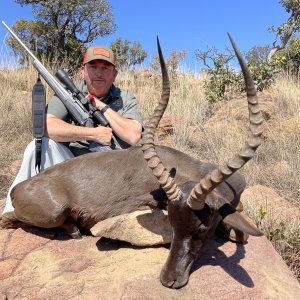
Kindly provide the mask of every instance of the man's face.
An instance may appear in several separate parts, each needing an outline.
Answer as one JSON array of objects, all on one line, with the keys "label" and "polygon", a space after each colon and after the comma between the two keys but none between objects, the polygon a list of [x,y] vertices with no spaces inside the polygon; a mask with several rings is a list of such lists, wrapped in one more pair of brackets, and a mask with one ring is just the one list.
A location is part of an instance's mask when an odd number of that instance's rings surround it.
[{"label": "man's face", "polygon": [[81,67],[81,73],[83,77],[87,84],[88,89],[90,93],[97,97],[102,97],[108,94],[109,91],[118,73],[114,66],[108,62],[101,60],[94,60],[87,63]]}]

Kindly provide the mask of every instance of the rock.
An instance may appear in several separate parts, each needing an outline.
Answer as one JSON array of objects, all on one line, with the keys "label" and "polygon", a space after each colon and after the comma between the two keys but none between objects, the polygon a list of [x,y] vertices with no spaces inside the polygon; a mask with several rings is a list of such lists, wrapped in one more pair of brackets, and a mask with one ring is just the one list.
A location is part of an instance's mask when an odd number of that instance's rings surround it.
[{"label": "rock", "polygon": [[[241,123],[243,128],[243,123],[248,125],[249,121],[248,112],[248,107],[246,97],[246,95],[236,98],[226,102],[220,103],[216,108],[216,110],[213,115],[206,124],[216,125],[218,122],[222,121],[222,123],[230,121],[230,124],[234,120],[242,121]],[[268,96],[262,96],[262,94],[258,93],[259,104],[262,114],[266,120],[271,120],[274,116],[274,104],[270,95]]]},{"label": "rock", "polygon": [[273,227],[277,223],[284,222],[290,224],[294,224],[294,228],[300,228],[300,211],[299,206],[295,205],[291,202],[281,197],[272,189],[262,185],[257,185],[248,188],[243,192],[241,196],[241,200],[245,208],[252,212],[253,219],[260,219],[259,221],[270,223],[273,223]]},{"label": "rock", "polygon": [[[211,117],[205,123],[203,127],[205,131],[208,136],[225,136],[229,138],[231,135],[234,140],[241,136],[241,131],[247,133],[249,121],[248,104],[247,106],[246,96],[241,96],[243,97],[233,99],[229,101],[220,103],[216,105],[215,111]],[[259,102],[259,106],[262,114],[265,120],[272,120],[274,117],[274,105],[270,96],[264,96],[260,93],[258,94]],[[262,123],[263,129],[263,137],[268,134],[267,126],[267,122]]]},{"label": "rock", "polygon": [[1,200],[0,198],[0,212],[2,215],[2,212],[5,206],[6,200],[6,198],[2,198]]},{"label": "rock", "polygon": [[247,245],[238,245],[230,242],[226,242],[220,238],[208,241],[199,258],[192,269],[189,283],[184,287],[178,290],[169,289],[161,285],[159,278],[160,271],[167,258],[169,250],[165,247],[156,247],[142,248],[111,240],[89,236],[84,236],[82,240],[71,240],[59,230],[29,229],[0,230],[0,299],[32,299],[46,300],[51,299],[90,299],[178,299],[182,300],[199,299],[298,299],[300,292],[299,284],[289,269],[265,237],[256,238],[250,237]]},{"label": "rock", "polygon": [[[300,210],[299,203],[295,200],[289,200],[280,196],[272,189],[268,187],[260,185],[256,185],[248,188],[242,193],[241,198],[245,211],[257,225],[272,242],[277,252],[281,254],[283,258],[297,278],[300,278],[299,260],[300,256],[299,247],[300,221]],[[282,167],[287,166],[282,162]]]},{"label": "rock", "polygon": [[130,244],[138,246],[149,246],[170,243],[172,238],[172,232],[168,217],[167,212],[159,209],[149,210],[139,211],[110,218],[97,223],[91,230],[91,233],[95,236],[100,236],[117,240],[129,242]]}]

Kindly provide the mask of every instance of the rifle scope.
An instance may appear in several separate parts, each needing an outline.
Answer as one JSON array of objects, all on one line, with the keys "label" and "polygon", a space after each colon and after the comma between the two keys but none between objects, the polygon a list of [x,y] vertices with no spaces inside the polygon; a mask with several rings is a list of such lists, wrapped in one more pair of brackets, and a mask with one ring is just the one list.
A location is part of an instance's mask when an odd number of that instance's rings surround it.
[{"label": "rifle scope", "polygon": [[85,97],[83,93],[77,88],[71,79],[65,71],[61,69],[59,69],[55,74],[58,79],[65,85],[66,89],[70,91],[74,97],[76,97],[85,107],[89,112],[97,124],[107,127],[109,126],[109,123],[105,117],[101,112],[101,111],[94,106],[92,104],[89,99]]}]

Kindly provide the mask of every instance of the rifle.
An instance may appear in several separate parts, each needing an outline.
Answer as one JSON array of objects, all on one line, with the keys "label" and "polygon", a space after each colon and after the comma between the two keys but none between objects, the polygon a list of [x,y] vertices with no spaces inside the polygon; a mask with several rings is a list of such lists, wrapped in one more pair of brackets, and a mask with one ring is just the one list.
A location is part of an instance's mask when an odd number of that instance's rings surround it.
[{"label": "rifle", "polygon": [[[57,81],[55,77],[50,74],[49,72],[35,56],[4,21],[2,21],[3,26],[7,29],[18,42],[26,51],[30,55],[33,60],[33,65],[39,73],[55,93],[65,106],[69,112],[79,125],[87,127],[95,127],[96,125],[109,126],[109,123],[100,110],[93,106],[89,99],[84,96],[76,87],[72,81],[68,76],[69,75],[62,70],[59,70],[56,74],[59,79],[62,80],[66,87],[66,89]],[[110,146],[100,145],[91,141],[89,149],[92,151],[102,151],[111,150]]]}]

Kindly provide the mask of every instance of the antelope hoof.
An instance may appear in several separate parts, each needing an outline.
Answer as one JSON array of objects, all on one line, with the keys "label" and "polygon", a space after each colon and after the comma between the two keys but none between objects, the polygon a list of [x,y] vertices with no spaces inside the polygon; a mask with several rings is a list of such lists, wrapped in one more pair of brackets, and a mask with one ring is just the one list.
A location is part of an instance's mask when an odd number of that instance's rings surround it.
[{"label": "antelope hoof", "polygon": [[72,237],[70,238],[77,239],[82,239],[82,236],[78,228],[75,232],[70,233],[68,234]]}]

